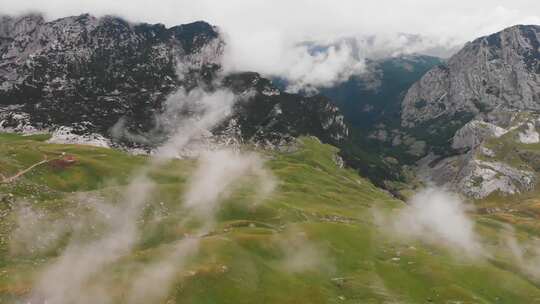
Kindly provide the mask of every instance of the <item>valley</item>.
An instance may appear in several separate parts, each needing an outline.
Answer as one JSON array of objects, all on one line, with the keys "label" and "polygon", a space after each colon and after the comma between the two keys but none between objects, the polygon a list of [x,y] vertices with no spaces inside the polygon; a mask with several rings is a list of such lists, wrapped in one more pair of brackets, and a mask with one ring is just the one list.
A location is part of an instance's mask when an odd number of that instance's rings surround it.
[{"label": "valley", "polygon": [[[54,19],[37,13],[0,16],[0,304],[291,303],[540,303],[540,25],[512,25],[457,46],[432,37],[404,33],[339,37],[271,45],[261,53],[269,62],[251,60],[260,54],[240,53],[245,66],[238,63],[238,41],[221,27],[201,20],[178,25],[136,22],[115,15],[83,14]],[[266,33],[268,41],[280,36]]]}]

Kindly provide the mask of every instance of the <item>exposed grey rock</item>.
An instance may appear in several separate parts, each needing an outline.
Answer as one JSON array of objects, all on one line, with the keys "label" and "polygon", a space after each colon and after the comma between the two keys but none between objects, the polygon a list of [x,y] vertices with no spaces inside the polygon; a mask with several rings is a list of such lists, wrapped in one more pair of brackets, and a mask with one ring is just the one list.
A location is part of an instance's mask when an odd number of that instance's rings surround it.
[{"label": "exposed grey rock", "polygon": [[382,129],[378,129],[369,134],[369,138],[375,139],[381,142],[384,142],[388,140],[388,133],[386,130]]},{"label": "exposed grey rock", "polygon": [[469,148],[473,148],[481,144],[485,140],[489,138],[497,138],[505,134],[508,131],[491,123],[475,120],[474,120],[464,125],[461,129],[457,131],[453,138],[452,148],[457,149]]},{"label": "exposed grey rock", "polygon": [[100,134],[92,133],[79,135],[74,132],[73,128],[69,127],[61,126],[52,132],[51,137],[47,142],[51,143],[70,144],[77,144],[88,145],[107,148],[111,147],[112,145],[111,141]]},{"label": "exposed grey rock", "polygon": [[[86,14],[49,21],[38,15],[16,17],[0,17],[0,130],[22,132],[45,131],[54,132],[53,141],[89,141],[93,141],[97,135],[110,139],[113,145],[123,145],[145,151],[165,140],[168,134],[155,119],[166,110],[167,96],[181,89],[188,92],[196,88],[209,92],[224,88],[244,97],[242,102],[235,104],[233,113],[212,130],[207,130],[212,138],[202,136],[200,144],[251,143],[267,147],[281,147],[303,135],[314,135],[327,143],[338,144],[347,139],[349,131],[338,108],[332,105],[328,99],[321,96],[306,97],[282,92],[268,80],[255,73],[247,72],[224,75],[221,66],[223,58],[224,42],[217,28],[202,21],[168,28],[161,24],[131,23],[117,17],[109,16],[98,18]],[[81,126],[80,121],[88,122]]]},{"label": "exposed grey rock", "polygon": [[495,157],[496,155],[496,153],[492,150],[486,147],[481,146],[479,150],[482,155],[488,157]]},{"label": "exposed grey rock", "polygon": [[476,158],[474,150],[465,154],[446,158],[438,161],[436,156],[432,154],[425,157],[419,164],[418,176],[425,181],[434,183],[440,186],[444,186],[472,198],[479,199],[483,198],[495,192],[498,192],[504,195],[509,195],[532,190],[536,184],[536,175],[533,171],[518,169],[501,162],[495,161],[483,161]]},{"label": "exposed grey rock", "polygon": [[402,144],[401,136],[399,133],[397,136],[396,134],[392,140],[392,146],[398,146]]},{"label": "exposed grey rock", "polygon": [[[505,115],[500,111],[497,115],[500,119],[489,118],[493,122],[497,121],[504,124],[505,128],[483,121],[475,120],[468,123],[454,135],[453,147],[457,149],[465,148],[468,152],[444,158],[430,154],[418,162],[418,176],[423,180],[433,182],[438,185],[446,186],[467,196],[477,199],[483,198],[495,192],[509,195],[531,190],[535,187],[537,181],[536,174],[532,169],[536,166],[533,162],[528,166],[514,167],[497,158],[497,152],[493,149],[514,143],[535,143],[537,134],[534,123],[538,120],[538,114],[527,112],[512,112]],[[509,133],[504,142],[489,148],[484,145],[487,140],[496,138]],[[515,152],[520,153],[515,148]]]},{"label": "exposed grey rock", "polygon": [[407,149],[407,153],[408,153],[415,156],[421,156],[425,154],[426,147],[426,143],[423,141],[415,141],[411,144],[410,145],[408,151]]},{"label": "exposed grey rock", "polygon": [[32,124],[30,115],[22,110],[23,106],[21,105],[10,105],[6,106],[0,107],[0,132],[18,132],[28,134],[39,132]]},{"label": "exposed grey rock", "polygon": [[486,197],[490,194],[498,191],[503,194],[509,195],[531,190],[534,188],[536,181],[535,173],[530,171],[517,169],[500,162],[488,162],[479,160],[475,160],[468,163],[461,171],[457,182],[454,188],[466,195],[477,199]]},{"label": "exposed grey rock", "polygon": [[402,125],[406,127],[412,127],[424,122],[432,120],[442,116],[451,117],[461,112],[469,112],[475,114],[492,110],[499,107],[526,110],[540,110],[540,26],[523,26],[519,25],[508,28],[498,33],[477,39],[467,45],[455,55],[450,58],[447,64],[436,67],[430,71],[409,89],[402,103]]},{"label": "exposed grey rock", "polygon": [[525,130],[522,131],[518,133],[520,143],[529,144],[539,143],[540,141],[540,135],[536,130],[535,124],[532,122],[529,122],[525,123]]},{"label": "exposed grey rock", "polygon": [[[523,160],[525,167],[515,167],[505,163],[505,159],[498,159],[498,147],[515,143],[535,144],[540,142],[540,135],[536,129],[540,107],[540,26],[532,25],[528,26],[518,25],[488,36],[479,38],[467,44],[445,64],[433,68],[408,90],[401,107],[401,125],[406,128],[405,132],[423,130],[429,127],[428,135],[420,138],[426,141],[428,147],[427,151],[434,151],[447,157],[439,157],[431,153],[418,162],[418,174],[422,179],[429,180],[439,185],[444,185],[473,198],[483,198],[494,192],[513,194],[532,189],[536,184],[536,174],[532,169],[538,167],[535,163],[527,164],[527,159],[534,160],[536,156],[527,154]],[[500,144],[486,147],[487,139],[491,142],[504,135]],[[518,153],[518,147],[505,147]],[[445,147],[445,142],[451,142],[451,147]],[[447,127],[453,123],[452,129]]]},{"label": "exposed grey rock", "polygon": [[344,168],[345,164],[343,159],[337,154],[334,154],[333,156],[333,160],[337,167],[340,168]]}]

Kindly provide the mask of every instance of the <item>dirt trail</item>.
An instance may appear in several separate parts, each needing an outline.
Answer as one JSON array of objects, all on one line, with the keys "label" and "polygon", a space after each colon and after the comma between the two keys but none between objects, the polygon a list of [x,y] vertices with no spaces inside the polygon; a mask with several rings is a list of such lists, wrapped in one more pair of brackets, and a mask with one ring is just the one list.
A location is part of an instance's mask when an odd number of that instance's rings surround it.
[{"label": "dirt trail", "polygon": [[25,169],[20,171],[14,175],[10,177],[6,177],[2,174],[0,174],[0,184],[10,183],[14,181],[18,178],[30,171],[36,167],[46,163],[54,160],[58,158],[52,159],[48,159],[45,155],[43,160],[32,165]]}]

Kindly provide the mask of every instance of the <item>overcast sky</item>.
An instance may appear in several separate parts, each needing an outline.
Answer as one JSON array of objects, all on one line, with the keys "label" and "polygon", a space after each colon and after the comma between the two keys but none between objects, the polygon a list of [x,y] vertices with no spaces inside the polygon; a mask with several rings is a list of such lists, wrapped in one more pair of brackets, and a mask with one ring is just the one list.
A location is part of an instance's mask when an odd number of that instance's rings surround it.
[{"label": "overcast sky", "polygon": [[[163,23],[168,26],[199,20],[204,20],[219,26],[227,36],[229,59],[227,63],[235,68],[255,70],[268,74],[280,75],[301,83],[311,83],[318,85],[331,82],[363,70],[363,59],[374,52],[366,47],[360,53],[346,45],[338,43],[324,54],[311,54],[306,47],[296,45],[302,41],[314,41],[331,43],[343,37],[364,37],[371,34],[377,37],[376,44],[369,46],[377,51],[384,50],[393,55],[402,52],[423,52],[426,48],[432,51],[438,46],[450,48],[482,35],[488,34],[516,24],[540,24],[540,0],[332,0],[166,0],[0,0],[0,11],[6,14],[19,14],[31,11],[43,12],[47,19],[51,19],[88,12],[95,15],[114,14],[135,22]],[[414,43],[405,37],[396,35],[401,33],[422,35],[423,39]]]}]

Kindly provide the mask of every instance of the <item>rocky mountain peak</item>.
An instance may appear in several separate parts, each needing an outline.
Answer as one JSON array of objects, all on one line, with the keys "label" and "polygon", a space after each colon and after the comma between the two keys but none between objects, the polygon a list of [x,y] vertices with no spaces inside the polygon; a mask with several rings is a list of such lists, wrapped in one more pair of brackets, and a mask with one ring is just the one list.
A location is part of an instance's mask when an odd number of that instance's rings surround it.
[{"label": "rocky mountain peak", "polygon": [[431,70],[419,81],[410,88],[405,97],[402,104],[402,126],[407,127],[414,127],[441,117],[449,117],[461,116],[466,113],[474,115],[489,112],[497,108],[507,108],[527,110],[540,110],[540,27],[535,25],[518,25],[488,36],[479,38],[465,45],[463,49],[449,59],[447,63]]},{"label": "rocky mountain peak", "polygon": [[534,146],[540,141],[537,129],[540,106],[540,25],[516,25],[494,34],[478,38],[468,43],[445,63],[433,68],[409,89],[401,105],[401,124],[409,134],[426,142],[429,148],[424,153],[432,152],[418,163],[420,176],[475,198],[483,198],[494,193],[513,194],[533,189],[537,179],[537,166]]},{"label": "rocky mountain peak", "polygon": [[29,32],[35,29],[39,25],[45,22],[43,16],[38,14],[30,14],[16,17],[6,16],[0,16],[0,38],[12,38],[18,35]]},{"label": "rocky mountain peak", "polygon": [[308,98],[299,95],[283,93],[257,73],[239,73],[235,75],[221,75],[221,62],[225,43],[216,27],[201,21],[166,28],[163,24],[132,23],[115,16],[96,17],[85,14],[47,21],[38,15],[18,17],[1,17],[0,72],[0,130],[30,131],[35,130],[61,131],[63,139],[67,129],[80,134],[92,134],[115,140],[121,140],[121,144],[130,145],[129,139],[113,138],[112,130],[119,123],[131,134],[153,134],[157,125],[155,118],[162,111],[168,96],[180,90],[187,92],[197,88],[210,91],[224,88],[238,93],[249,92],[251,99],[235,108],[235,113],[213,131],[228,142],[235,136],[234,141],[253,141],[265,144],[279,143],[301,135],[314,135],[327,142],[338,143],[348,136],[348,130],[338,109],[330,104],[329,100],[320,96]]}]

